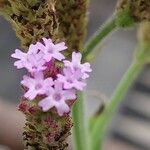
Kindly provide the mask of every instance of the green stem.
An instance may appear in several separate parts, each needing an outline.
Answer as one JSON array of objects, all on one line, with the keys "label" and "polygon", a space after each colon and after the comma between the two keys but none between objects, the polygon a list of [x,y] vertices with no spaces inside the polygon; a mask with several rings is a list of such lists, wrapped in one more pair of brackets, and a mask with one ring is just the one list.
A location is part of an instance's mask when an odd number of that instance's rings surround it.
[{"label": "green stem", "polygon": [[109,34],[113,31],[114,31],[117,26],[116,25],[116,20],[115,16],[113,16],[107,21],[106,22],[103,26],[102,24],[102,26],[93,36],[87,43],[85,46],[84,50],[83,55],[84,60],[86,60],[86,59],[91,52],[96,48],[96,46],[102,42],[104,38],[106,38],[108,35]]},{"label": "green stem", "polygon": [[73,108],[72,114],[73,120],[73,125],[74,123],[73,130],[74,136],[75,146],[75,150],[88,150],[88,149],[90,150],[90,140],[87,139],[89,139],[88,132],[88,126],[87,126],[88,124],[86,123],[85,116],[84,111],[85,113],[84,106],[85,106],[84,103],[83,93],[79,93],[78,96],[77,102],[75,104]]},{"label": "green stem", "polygon": [[111,98],[110,103],[105,109],[102,115],[99,116],[96,121],[93,128],[92,133],[91,131],[92,137],[90,138],[95,139],[92,142],[93,149],[91,150],[99,150],[99,148],[100,146],[102,150],[102,146],[105,134],[107,127],[108,124],[114,113],[118,107],[119,105],[129,88],[132,84],[134,80],[140,72],[143,66],[143,64],[136,60],[131,64],[131,65],[128,70],[123,77],[121,81],[117,87],[117,88],[114,92],[114,93]]}]

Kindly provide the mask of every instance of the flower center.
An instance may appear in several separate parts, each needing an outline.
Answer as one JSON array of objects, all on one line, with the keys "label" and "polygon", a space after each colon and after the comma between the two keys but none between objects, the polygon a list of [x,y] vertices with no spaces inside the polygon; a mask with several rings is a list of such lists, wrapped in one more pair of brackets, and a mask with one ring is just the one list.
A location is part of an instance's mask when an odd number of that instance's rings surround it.
[{"label": "flower center", "polygon": [[37,69],[37,66],[34,65],[32,68],[33,69]]},{"label": "flower center", "polygon": [[70,79],[67,79],[67,82],[72,83],[74,82]]},{"label": "flower center", "polygon": [[57,93],[55,95],[54,93],[53,99],[54,97],[55,101],[60,101],[62,97],[61,94]]},{"label": "flower center", "polygon": [[48,52],[52,54],[54,52],[52,47],[48,49]]},{"label": "flower center", "polygon": [[42,88],[42,85],[38,83],[37,85],[36,83],[35,89],[38,90]]},{"label": "flower center", "polygon": [[79,67],[77,66],[72,67],[74,68],[74,71],[79,71]]}]

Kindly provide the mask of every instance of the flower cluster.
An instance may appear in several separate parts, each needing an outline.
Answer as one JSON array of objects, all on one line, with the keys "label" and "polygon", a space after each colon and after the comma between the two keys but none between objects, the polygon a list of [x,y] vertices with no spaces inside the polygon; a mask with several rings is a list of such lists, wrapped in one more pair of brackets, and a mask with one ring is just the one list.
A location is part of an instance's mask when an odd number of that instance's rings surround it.
[{"label": "flower cluster", "polygon": [[41,42],[37,42],[36,44],[31,44],[27,53],[25,53],[18,49],[16,49],[14,54],[10,55],[14,58],[19,59],[13,64],[19,69],[24,68],[28,70],[28,75],[25,75],[21,83],[25,90],[24,97],[28,100],[32,101],[37,99],[37,97],[41,97],[38,103],[39,107],[41,107],[44,112],[48,111],[52,108],[56,108],[57,112],[61,116],[70,111],[69,102],[76,99],[76,94],[78,90],[82,91],[86,85],[85,79],[89,77],[88,73],[92,71],[89,63],[81,63],[82,55],[78,52],[73,52],[71,61],[65,59],[65,56],[61,52],[67,49],[67,47],[64,42],[54,44],[51,39],[42,38]]}]

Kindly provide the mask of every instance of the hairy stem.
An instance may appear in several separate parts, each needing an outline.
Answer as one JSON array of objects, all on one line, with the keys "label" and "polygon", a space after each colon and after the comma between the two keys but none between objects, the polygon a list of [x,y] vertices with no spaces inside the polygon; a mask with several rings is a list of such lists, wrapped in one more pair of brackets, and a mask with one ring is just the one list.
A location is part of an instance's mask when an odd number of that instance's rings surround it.
[{"label": "hairy stem", "polygon": [[78,100],[74,106],[73,109],[72,113],[74,125],[73,128],[74,135],[75,145],[75,150],[86,150],[90,149],[90,144],[88,133],[87,122],[86,124],[85,120],[86,122],[85,117],[84,111],[85,113],[84,106],[84,100],[83,93],[79,93],[78,96]]},{"label": "hairy stem", "polygon": [[[102,146],[104,139],[104,137],[106,132],[107,126],[114,113],[118,107],[121,102],[122,102],[123,98],[128,90],[129,88],[132,84],[137,76],[140,72],[143,66],[143,63],[141,63],[137,60],[135,60],[131,65],[123,77],[113,94],[110,100],[110,103],[106,107],[102,115],[98,117],[95,123],[91,135],[92,133],[92,139],[94,139],[92,143],[93,145],[93,150],[99,150],[99,148],[100,146],[102,150]],[[146,56],[141,53],[141,54],[141,57]]]},{"label": "hairy stem", "polygon": [[86,59],[89,55],[96,47],[96,46],[102,42],[111,32],[115,30],[117,26],[116,27],[115,20],[116,22],[115,16],[112,16],[107,22],[102,25],[102,26],[93,36],[87,43],[85,46],[83,54],[84,59]]}]

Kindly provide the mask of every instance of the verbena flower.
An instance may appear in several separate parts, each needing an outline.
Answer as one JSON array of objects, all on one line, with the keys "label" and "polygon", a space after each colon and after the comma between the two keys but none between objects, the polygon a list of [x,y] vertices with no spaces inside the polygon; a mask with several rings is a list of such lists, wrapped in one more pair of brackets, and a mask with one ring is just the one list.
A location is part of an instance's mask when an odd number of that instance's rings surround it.
[{"label": "verbena flower", "polygon": [[[78,90],[82,91],[86,85],[85,79],[89,77],[88,73],[92,71],[89,63],[81,63],[82,56],[81,53],[72,52],[72,61],[64,60],[65,56],[60,52],[67,49],[64,42],[54,44],[51,39],[43,38],[41,42],[37,42],[35,45],[31,44],[27,53],[25,53],[20,50],[16,49],[14,54],[10,55],[14,58],[18,59],[14,64],[18,69],[22,68],[26,68],[29,74],[24,76],[21,82],[25,90],[24,97],[28,100],[33,100],[38,101],[38,105],[44,112],[49,111],[53,108],[55,108],[60,116],[64,115],[66,113],[70,112],[70,108],[71,106],[69,101],[74,101],[76,98],[76,94]],[[57,61],[61,61],[62,65],[58,65]]]},{"label": "verbena flower", "polygon": [[59,115],[61,116],[65,113],[67,113],[71,110],[70,109],[67,103],[66,103],[67,101],[76,99],[76,97],[75,90],[64,90],[63,85],[62,83],[56,80],[54,86],[54,88],[51,88],[49,91],[49,92],[48,96],[39,102],[39,106],[43,108],[42,109],[43,111],[47,111],[53,107],[55,107],[57,110]]},{"label": "verbena flower", "polygon": [[25,66],[26,69],[31,73],[38,72],[46,69],[45,62],[45,60],[43,58],[43,54],[39,52],[37,56],[37,54],[31,54],[27,55],[27,60]]},{"label": "verbena flower", "polygon": [[33,54],[37,54],[37,52],[38,50],[36,45],[31,44],[29,47],[29,49],[27,53],[25,53],[18,49],[15,50],[15,53],[12,54],[11,57],[18,59],[14,64],[18,69],[24,68],[26,64],[27,62],[28,64],[28,57],[27,59],[28,55]]},{"label": "verbena flower", "polygon": [[58,74],[58,80],[64,83],[64,88],[69,89],[74,88],[78,90],[81,90],[81,92],[86,85],[85,81],[83,80],[89,77],[88,73],[92,71],[89,63],[83,63],[82,65],[81,61],[82,57],[81,53],[77,52],[79,53],[73,52],[72,55],[72,61],[65,60],[63,61],[64,63],[65,68],[63,70],[63,76],[62,74]]},{"label": "verbena flower", "polygon": [[64,74],[58,74],[58,80],[64,84],[64,88],[66,89],[70,89],[75,88],[76,90],[80,90],[82,91],[86,85],[86,83],[82,80],[81,76],[83,75],[80,70],[73,71],[72,69],[68,67],[69,68],[64,68],[63,73]]},{"label": "verbena flower", "polygon": [[39,72],[35,74],[34,77],[30,77],[25,75],[23,78],[23,80],[21,82],[22,85],[28,88],[28,90],[24,95],[24,97],[29,98],[27,99],[32,100],[38,95],[40,95],[47,94],[52,87],[52,86],[54,83],[52,78],[48,78],[44,79],[44,76],[42,72]]},{"label": "verbena flower", "polygon": [[82,57],[81,53],[77,52],[79,53],[73,52],[72,55],[72,61],[64,60],[64,63],[65,67],[70,67],[71,68],[73,72],[80,72],[81,74],[81,78],[84,79],[88,78],[89,76],[87,73],[91,72],[92,70],[89,63],[83,63],[82,65],[81,61]]},{"label": "verbena flower", "polygon": [[65,57],[63,54],[60,53],[60,52],[66,49],[67,49],[67,45],[66,47],[64,42],[63,42],[56,44],[53,43],[51,39],[49,39],[43,38],[43,40],[44,44],[43,44],[39,42],[38,43],[39,49],[44,53],[44,57],[43,58],[48,62],[53,58],[58,60],[60,61],[66,58]]}]

